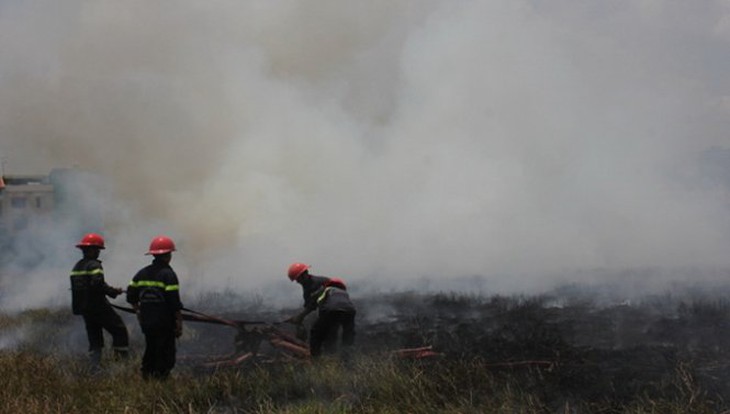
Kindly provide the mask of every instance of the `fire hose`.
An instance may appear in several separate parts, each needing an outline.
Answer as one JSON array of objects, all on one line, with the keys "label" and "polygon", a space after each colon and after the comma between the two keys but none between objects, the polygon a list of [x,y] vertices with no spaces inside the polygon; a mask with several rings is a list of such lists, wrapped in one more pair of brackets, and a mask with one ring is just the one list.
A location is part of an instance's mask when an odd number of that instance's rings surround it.
[{"label": "fire hose", "polygon": [[[310,357],[308,344],[285,332],[277,328],[282,322],[270,323],[262,321],[233,320],[207,314],[187,308],[181,308],[182,319],[188,321],[207,323],[230,326],[239,330],[239,333],[247,332],[256,336],[266,338],[271,345],[276,348],[291,354],[296,357],[301,358],[306,358]],[[214,364],[218,365],[234,365],[242,362],[248,359],[256,353],[249,352],[247,356],[236,356],[233,360],[219,361]],[[124,312],[136,314],[135,309],[127,307],[111,304],[111,306]],[[247,325],[253,328],[248,331],[245,329]]]},{"label": "fire hose", "polygon": [[[183,320],[199,322],[216,324],[232,326],[232,327],[239,328],[246,325],[265,325],[269,323],[262,321],[232,320],[210,315],[183,307],[182,309],[182,314]],[[135,309],[127,307],[111,304],[112,307],[128,313],[136,314]]]},{"label": "fire hose", "polygon": [[[287,322],[279,322],[269,323],[262,321],[233,320],[207,314],[187,308],[182,308],[182,320],[230,326],[243,332],[248,324],[253,326],[251,331],[266,338],[271,345],[278,349],[298,358],[308,358],[310,354],[308,344],[295,336],[275,327]],[[443,354],[433,351],[432,346],[394,350],[393,355],[401,359],[421,359],[441,356]],[[247,352],[243,354],[237,354],[222,360],[202,364],[211,367],[234,366],[240,364],[254,356],[257,352]],[[135,309],[112,304],[111,306],[124,312],[136,314]]]}]

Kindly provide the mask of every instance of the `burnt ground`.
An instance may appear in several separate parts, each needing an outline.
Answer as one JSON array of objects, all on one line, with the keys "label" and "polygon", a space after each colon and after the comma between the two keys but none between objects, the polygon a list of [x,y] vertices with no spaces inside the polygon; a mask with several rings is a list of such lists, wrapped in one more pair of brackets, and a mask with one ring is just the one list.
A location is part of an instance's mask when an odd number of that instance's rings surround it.
[{"label": "burnt ground", "polygon": [[[359,354],[392,356],[396,349],[430,346],[441,356],[419,360],[404,360],[404,363],[431,364],[453,361],[476,361],[511,382],[517,378],[525,391],[535,393],[556,406],[566,401],[620,404],[635,401],[637,397],[671,399],[681,394],[686,399],[706,399],[719,411],[730,409],[730,299],[730,287],[673,289],[661,294],[638,294],[627,300],[590,288],[567,286],[542,295],[486,296],[452,293],[429,293],[407,292],[363,295],[351,294],[358,307],[356,349]],[[29,311],[20,317],[32,322],[21,325],[8,325],[0,331],[2,347],[30,348],[49,353],[85,353],[86,341],[82,320],[63,309]],[[179,366],[189,367],[204,359],[236,352],[235,339],[239,332],[230,326],[188,322],[185,326],[185,335],[179,343]],[[186,301],[189,308],[229,319],[259,321],[280,321],[296,312],[298,308],[272,309],[255,299],[244,299],[226,292]],[[143,340],[133,315],[122,314],[130,331],[133,351],[139,352],[143,347]],[[264,354],[272,349],[263,340],[260,349]],[[283,324],[277,326],[294,333],[294,326]],[[316,315],[311,315],[306,322],[311,323]]]},{"label": "burnt ground", "polygon": [[[407,292],[356,298],[358,305],[356,349],[361,354],[390,353],[396,349],[430,346],[441,355],[428,361],[477,359],[498,373],[533,376],[531,383],[550,399],[619,403],[630,401],[638,396],[670,398],[677,393],[697,394],[687,398],[703,397],[712,400],[717,407],[727,407],[730,400],[730,301],[723,299],[723,292],[700,293],[689,291],[646,296],[619,303],[572,286],[541,296],[499,296],[485,297],[452,293],[423,294]],[[232,352],[236,329],[218,325],[194,324],[195,338],[181,348],[181,356]],[[271,321],[280,320],[291,314],[292,310],[265,310],[258,304],[252,304],[217,314],[228,318]]]}]

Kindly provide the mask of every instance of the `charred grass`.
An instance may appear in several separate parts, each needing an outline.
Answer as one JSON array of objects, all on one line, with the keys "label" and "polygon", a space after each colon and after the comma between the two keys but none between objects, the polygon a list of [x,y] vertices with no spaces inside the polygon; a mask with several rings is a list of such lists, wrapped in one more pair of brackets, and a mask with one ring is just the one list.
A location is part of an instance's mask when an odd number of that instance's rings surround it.
[{"label": "charred grass", "polygon": [[[549,296],[481,297],[452,294],[424,295],[406,293],[370,298],[358,315],[357,354],[349,360],[331,356],[314,362],[259,359],[236,367],[214,370],[201,368],[185,359],[189,355],[230,349],[233,334],[220,326],[189,324],[179,345],[180,357],[172,378],[165,382],[143,381],[138,374],[140,339],[132,320],[128,322],[137,354],[131,360],[117,361],[105,354],[103,371],[94,373],[87,367],[83,352],[53,352],[53,349],[74,349],[63,338],[81,328],[66,311],[39,310],[0,317],[0,335],[5,344],[0,351],[0,412],[49,413],[272,413],[407,413],[517,412],[522,413],[719,413],[729,409],[727,325],[730,309],[723,300],[690,300],[673,297],[654,298],[631,304],[598,304],[585,298],[565,300]],[[422,359],[400,359],[393,350],[429,345],[441,355]],[[277,310],[261,310],[261,314],[236,315],[228,306],[228,316],[272,320]],[[7,342],[8,335],[23,331],[22,338]]]}]

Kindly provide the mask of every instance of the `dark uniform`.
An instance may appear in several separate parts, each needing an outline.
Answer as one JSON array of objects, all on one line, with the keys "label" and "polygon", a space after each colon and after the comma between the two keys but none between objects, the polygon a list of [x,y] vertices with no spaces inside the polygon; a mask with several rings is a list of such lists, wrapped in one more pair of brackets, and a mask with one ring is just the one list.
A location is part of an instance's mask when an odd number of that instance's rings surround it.
[{"label": "dark uniform", "polygon": [[310,351],[312,356],[317,358],[321,353],[322,345],[325,344],[328,352],[334,351],[336,344],[338,330],[342,327],[342,343],[343,347],[349,347],[353,344],[355,335],[355,325],[354,321],[356,313],[355,308],[349,297],[349,295],[345,289],[335,286],[327,286],[322,288],[314,301],[319,310],[318,318],[314,323],[311,330],[310,343]]},{"label": "dark uniform", "polygon": [[144,378],[166,378],[176,363],[176,315],[183,307],[179,294],[179,282],[176,274],[167,261],[159,257],[155,257],[152,264],[140,270],[134,277],[127,290],[127,301],[138,309],[139,322],[146,341],[146,347],[142,362],[142,373]]},{"label": "dark uniform", "polygon": [[83,316],[87,333],[92,361],[96,366],[100,362],[101,354],[104,344],[103,329],[112,334],[112,343],[115,353],[120,356],[126,356],[128,352],[128,333],[125,325],[121,318],[112,308],[106,296],[115,297],[122,291],[105,284],[104,273],[100,260],[91,258],[85,258],[77,262],[72,271],[70,277],[72,293],[72,308],[73,314]]},{"label": "dark uniform", "polygon": [[300,283],[302,287],[304,302],[304,308],[309,312],[316,310],[318,296],[321,292],[325,284],[330,281],[330,278],[322,276],[309,275],[309,277],[303,278]]},{"label": "dark uniform", "polygon": [[301,340],[306,341],[309,336],[306,328],[303,322],[305,317],[312,312],[316,310],[317,306],[316,300],[318,293],[322,290],[324,285],[329,281],[329,278],[320,276],[311,275],[305,271],[303,275],[296,280],[302,286],[304,302],[304,309],[295,317],[291,319],[296,325],[296,337]]}]

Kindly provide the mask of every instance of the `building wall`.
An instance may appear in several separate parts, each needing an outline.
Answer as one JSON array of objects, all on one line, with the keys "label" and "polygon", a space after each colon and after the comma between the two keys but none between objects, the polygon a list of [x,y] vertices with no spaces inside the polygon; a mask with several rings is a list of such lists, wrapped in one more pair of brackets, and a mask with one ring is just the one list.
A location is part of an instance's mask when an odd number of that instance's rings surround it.
[{"label": "building wall", "polygon": [[3,181],[5,185],[0,190],[0,236],[11,236],[16,232],[25,228],[35,220],[47,216],[53,212],[55,206],[54,193],[54,187],[48,183],[47,176],[34,176],[12,177],[6,176]]}]

